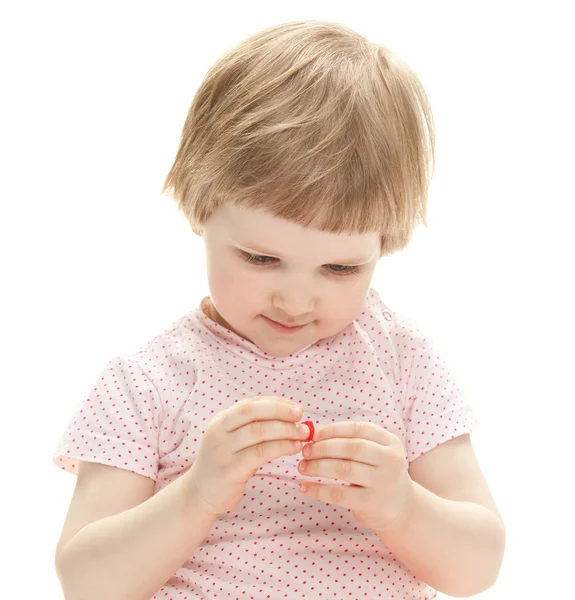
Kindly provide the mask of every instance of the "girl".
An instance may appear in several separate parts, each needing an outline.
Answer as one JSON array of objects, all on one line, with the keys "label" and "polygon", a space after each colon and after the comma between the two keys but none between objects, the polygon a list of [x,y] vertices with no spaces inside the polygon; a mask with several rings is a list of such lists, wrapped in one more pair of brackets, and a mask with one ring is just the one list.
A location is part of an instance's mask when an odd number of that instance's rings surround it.
[{"label": "girl", "polygon": [[398,57],[339,23],[303,21],[269,27],[230,50],[211,68],[195,96],[185,122],[177,155],[164,186],[205,244],[210,296],[134,353],[110,360],[88,397],[73,415],[54,454],[55,465],[79,476],[56,553],[56,567],[66,598],[219,599],[341,598],[430,599],[440,592],[462,598],[488,589],[497,579],[505,547],[505,528],[473,452],[469,435],[477,423],[473,412],[434,345],[406,319],[389,308],[370,284],[378,260],[406,247],[418,222],[424,224],[435,142],[431,109],[419,79]]}]

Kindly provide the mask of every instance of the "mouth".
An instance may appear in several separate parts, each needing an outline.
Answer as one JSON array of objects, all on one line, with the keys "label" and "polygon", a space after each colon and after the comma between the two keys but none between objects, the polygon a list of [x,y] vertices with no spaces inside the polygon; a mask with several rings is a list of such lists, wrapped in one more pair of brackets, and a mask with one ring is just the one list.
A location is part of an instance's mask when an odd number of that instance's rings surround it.
[{"label": "mouth", "polygon": [[262,315],[266,321],[271,326],[277,331],[284,333],[294,333],[306,327],[309,323],[304,324],[300,325],[296,325],[288,326],[276,321],[274,321]]},{"label": "mouth", "polygon": [[297,327],[302,327],[307,324],[290,324],[284,323],[277,321],[273,321],[276,323],[283,326],[284,327],[290,328]]}]

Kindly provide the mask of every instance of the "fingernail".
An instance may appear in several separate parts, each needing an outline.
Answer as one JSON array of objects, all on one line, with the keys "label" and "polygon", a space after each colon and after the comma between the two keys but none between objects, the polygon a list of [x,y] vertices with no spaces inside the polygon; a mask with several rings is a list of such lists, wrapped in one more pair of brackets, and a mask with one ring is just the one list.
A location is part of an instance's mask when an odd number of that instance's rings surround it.
[{"label": "fingernail", "polygon": [[309,433],[309,429],[307,425],[299,424],[297,427],[300,434],[306,437],[308,437],[310,432]]}]

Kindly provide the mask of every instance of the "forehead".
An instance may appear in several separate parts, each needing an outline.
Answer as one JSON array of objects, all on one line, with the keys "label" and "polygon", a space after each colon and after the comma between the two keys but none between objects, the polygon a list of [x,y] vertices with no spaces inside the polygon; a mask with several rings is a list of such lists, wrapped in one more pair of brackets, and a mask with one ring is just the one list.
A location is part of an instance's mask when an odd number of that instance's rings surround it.
[{"label": "forehead", "polygon": [[253,250],[268,251],[277,256],[298,258],[307,256],[339,258],[352,262],[365,262],[379,255],[380,237],[378,233],[358,234],[335,234],[302,227],[292,222],[276,218],[262,211],[255,211],[231,205],[225,205],[218,210],[217,221],[222,232],[230,242],[249,247]]}]

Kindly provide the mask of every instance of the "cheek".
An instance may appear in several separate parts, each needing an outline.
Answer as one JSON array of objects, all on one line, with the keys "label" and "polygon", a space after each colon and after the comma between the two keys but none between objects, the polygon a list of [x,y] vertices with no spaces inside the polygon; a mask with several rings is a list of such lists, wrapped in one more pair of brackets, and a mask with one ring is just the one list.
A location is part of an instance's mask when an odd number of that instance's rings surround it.
[{"label": "cheek", "polygon": [[241,289],[240,279],[237,274],[233,270],[225,268],[213,268],[209,274],[210,288],[214,294],[218,294],[220,297],[225,296],[226,300],[233,296],[238,296],[238,289]]},{"label": "cheek", "polygon": [[332,298],[329,299],[329,310],[334,320],[340,321],[344,326],[359,316],[363,308],[370,286],[370,278],[365,280],[354,282],[355,285],[346,288],[344,293],[335,292]]},{"label": "cheek", "polygon": [[258,277],[246,271],[241,264],[237,265],[215,261],[210,266],[208,272],[209,286],[212,293],[218,297],[220,306],[227,307],[228,312],[234,313],[239,312],[240,307],[245,307],[247,303],[255,308],[259,305],[257,299],[261,297],[263,278]]},{"label": "cheek", "polygon": [[358,305],[345,295],[339,302],[331,305],[329,314],[331,318],[331,320],[335,327],[341,329],[345,327],[354,320],[361,309],[361,304]]}]

